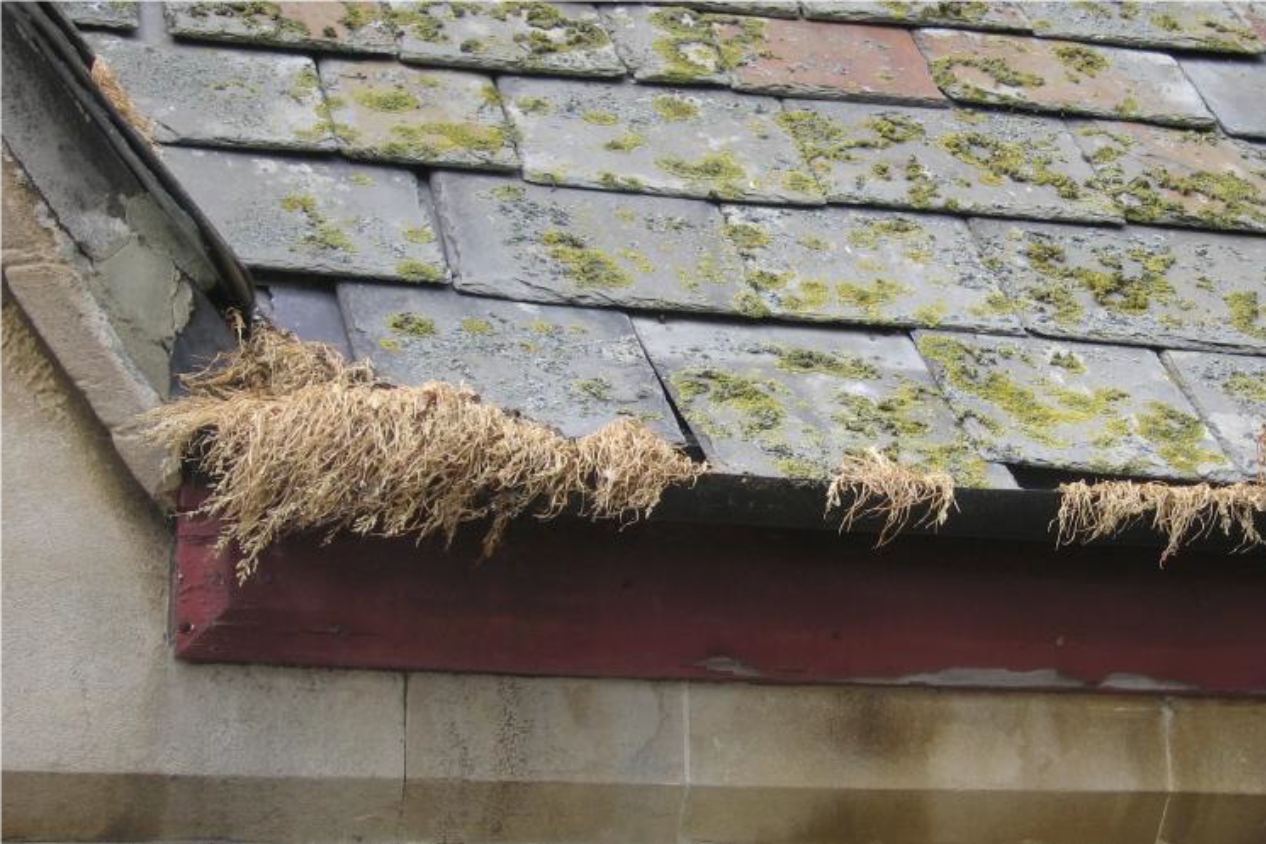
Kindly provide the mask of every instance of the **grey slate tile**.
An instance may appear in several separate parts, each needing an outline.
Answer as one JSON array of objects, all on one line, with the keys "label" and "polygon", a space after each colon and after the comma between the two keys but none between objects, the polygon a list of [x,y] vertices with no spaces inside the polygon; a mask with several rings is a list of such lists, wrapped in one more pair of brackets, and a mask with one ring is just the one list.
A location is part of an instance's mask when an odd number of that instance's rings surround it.
[{"label": "grey slate tile", "polygon": [[801,4],[806,17],[833,20],[843,20],[868,23],[895,23],[910,26],[936,26],[988,30],[1008,30],[1027,31],[1031,27],[1022,9],[1025,4],[1013,2],[965,3],[920,2],[894,2],[858,0],[804,0]]},{"label": "grey slate tile", "polygon": [[1266,232],[1266,147],[1217,135],[1129,123],[1098,121],[1072,121],[1069,128],[1096,170],[1094,185],[1113,196],[1128,220],[1207,228]]},{"label": "grey slate tile", "polygon": [[1262,103],[1263,92],[1266,88],[1266,59],[1260,58],[1249,60],[1200,58],[1184,58],[1181,62],[1182,69],[1199,91],[1225,131],[1232,135],[1266,140],[1266,109]]},{"label": "grey slate tile", "polygon": [[1125,3],[1109,2],[1041,2],[1025,4],[1025,12],[1036,34],[1046,37],[1117,44],[1130,47],[1169,48],[1238,53],[1262,52],[1263,46],[1243,19],[1225,4],[1208,2]]},{"label": "grey slate tile", "polygon": [[743,291],[743,268],[734,245],[724,236],[724,219],[715,205],[703,201],[537,186],[514,179],[437,172],[431,180],[457,288],[466,292],[523,300],[670,310],[735,312],[735,300]]},{"label": "grey slate tile", "polygon": [[752,206],[723,206],[731,237],[739,246],[748,270],[747,312],[796,319],[908,326],[944,326],[1020,333],[1020,326],[980,259],[966,223],[954,217],[847,208],[786,209]]},{"label": "grey slate tile", "polygon": [[375,2],[278,2],[256,3],[208,2],[170,2],[164,4],[169,33],[184,38],[294,47],[350,53],[395,54],[395,33],[386,18],[382,4]]},{"label": "grey slate tile", "polygon": [[747,15],[788,18],[798,17],[800,12],[799,3],[794,0],[752,0],[752,2],[723,2],[723,0],[693,0],[693,2],[684,2],[679,5],[705,12],[720,13],[731,13]]},{"label": "grey slate tile", "polygon": [[804,157],[811,162],[830,202],[922,209],[941,209],[979,214],[1099,222],[1120,220],[1107,196],[1087,185],[1093,174],[1061,120],[994,113],[786,99],[780,120],[796,137]]},{"label": "grey slate tile", "polygon": [[447,273],[432,222],[429,196],[421,190],[413,173],[404,169],[360,165],[338,160],[301,159],[166,146],[163,159],[241,259],[251,267],[328,275],[377,277],[405,281],[443,281]]},{"label": "grey slate tile", "polygon": [[350,362],[353,358],[335,288],[329,285],[319,287],[270,281],[258,289],[257,308],[274,326],[293,333],[303,340],[325,343],[338,351]]},{"label": "grey slate tile", "polygon": [[587,76],[620,76],[626,72],[593,6],[585,3],[507,3],[499,4],[394,2],[390,5],[392,19],[400,32],[399,53],[401,60],[426,64],[493,69],[521,73]]},{"label": "grey slate tile", "polygon": [[351,157],[373,160],[506,170],[517,168],[517,157],[496,87],[488,76],[463,71],[418,69],[393,62],[322,59],[319,73],[328,98],[332,128],[345,152]]},{"label": "grey slate tile", "polygon": [[729,76],[711,24],[711,16],[689,8],[677,6],[651,6],[640,4],[620,4],[601,7],[603,22],[610,34],[620,57],[638,81],[680,84],[726,84]]},{"label": "grey slate tile", "polygon": [[917,345],[953,407],[987,458],[1002,462],[1102,474],[1188,479],[1227,479],[1233,475],[1231,464],[1153,351],[1138,348],[1058,342],[1033,338],[1010,338],[918,331],[915,335]]},{"label": "grey slate tile", "polygon": [[960,429],[907,336],[805,327],[740,325],[638,317],[634,323],[648,354],[713,466],[719,471],[768,477],[821,478],[834,473],[843,454],[877,448],[898,461],[925,469],[947,469],[963,485],[1008,487],[1014,484],[1004,468],[985,464]]},{"label": "grey slate tile", "polygon": [[1120,230],[1055,224],[976,219],[970,222],[988,266],[996,272],[1014,307],[1032,331],[1046,335],[1153,346],[1161,345],[1179,348],[1240,348],[1266,351],[1266,317],[1250,319],[1244,301],[1266,291],[1266,238],[1130,226]]},{"label": "grey slate tile", "polygon": [[1175,59],[1165,53],[1096,46],[1022,36],[988,34],[945,29],[927,29],[915,34],[931,66],[934,78],[945,93],[962,102],[1010,106],[1022,110],[1113,117],[1189,127],[1213,125],[1213,118]]},{"label": "grey slate tile", "polygon": [[122,2],[107,0],[83,0],[79,2],[59,2],[54,4],[78,26],[85,27],[97,27],[122,30],[135,30],[139,24],[139,8],[136,2]]},{"label": "grey slate tile", "polygon": [[139,110],[153,122],[155,140],[166,143],[193,142],[206,145],[268,149],[329,150],[335,146],[323,116],[323,99],[314,62],[306,56],[176,44],[156,45],[105,35],[90,37],[91,46],[102,56]]},{"label": "grey slate tile", "polygon": [[341,283],[338,292],[353,349],[358,358],[372,360],[378,372],[401,383],[414,384],[435,380],[469,384],[488,402],[506,410],[517,410],[570,436],[585,435],[620,417],[640,418],[655,432],[676,444],[684,441],[672,412],[626,316],[612,311],[537,305],[465,296],[448,289]]},{"label": "grey slate tile", "polygon": [[1257,437],[1266,427],[1266,358],[1195,352],[1170,351],[1163,354],[1166,362],[1224,447],[1246,477],[1253,478],[1266,471],[1257,444]]},{"label": "grey slate tile", "polygon": [[774,202],[821,203],[818,184],[804,166],[790,137],[775,123],[781,107],[774,98],[741,95],[728,92],[504,77],[499,83],[507,111],[522,135],[519,149],[528,181],[671,195]]}]

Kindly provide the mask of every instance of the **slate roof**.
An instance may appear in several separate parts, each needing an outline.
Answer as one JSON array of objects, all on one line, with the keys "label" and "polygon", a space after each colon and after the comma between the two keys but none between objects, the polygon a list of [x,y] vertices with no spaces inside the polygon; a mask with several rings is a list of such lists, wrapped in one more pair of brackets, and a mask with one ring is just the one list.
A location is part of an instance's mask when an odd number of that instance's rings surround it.
[{"label": "slate roof", "polygon": [[469,382],[492,401],[581,435],[620,415],[642,419],[671,441],[698,446],[720,472],[779,478],[823,477],[847,450],[876,446],[911,464],[950,470],[962,485],[1012,489],[1030,467],[1090,475],[1232,480],[1260,472],[1254,437],[1266,415],[1266,3],[1024,3],[797,2],[586,5],[537,3],[218,3],[64,4],[154,127],[163,159],[257,277],[261,306],[279,325],[333,344],[405,383],[438,378]]}]

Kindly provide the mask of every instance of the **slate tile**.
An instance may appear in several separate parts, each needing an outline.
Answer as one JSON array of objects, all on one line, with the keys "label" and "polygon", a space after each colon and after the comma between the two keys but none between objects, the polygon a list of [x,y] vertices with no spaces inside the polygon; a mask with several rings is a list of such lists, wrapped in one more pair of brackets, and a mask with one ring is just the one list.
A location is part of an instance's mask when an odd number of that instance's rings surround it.
[{"label": "slate tile", "polygon": [[353,358],[335,288],[329,285],[313,286],[267,281],[263,287],[257,288],[260,293],[256,300],[258,310],[276,327],[293,333],[303,340],[325,343],[338,351],[349,361]]},{"label": "slate tile", "polygon": [[136,2],[109,2],[105,0],[81,0],[81,2],[58,2],[54,4],[79,27],[96,27],[123,30],[135,30],[139,25],[139,8]]},{"label": "slate tile", "polygon": [[520,303],[463,296],[449,289],[404,288],[400,286],[342,283],[338,292],[351,342],[357,358],[372,360],[378,372],[405,385],[437,380],[468,384],[486,401],[508,411],[515,409],[572,437],[587,434],[620,417],[641,418],[654,432],[677,444],[684,440],[668,403],[641,348],[628,317],[617,312]]},{"label": "slate tile", "polygon": [[293,47],[351,53],[395,54],[395,33],[386,18],[382,4],[374,2],[276,2],[264,3],[194,2],[164,4],[170,33],[177,37]]},{"label": "slate tile", "polygon": [[736,325],[675,319],[638,318],[634,322],[649,357],[707,456],[717,471],[766,477],[823,478],[836,471],[843,454],[877,448],[898,461],[921,468],[949,470],[960,484],[974,486],[1012,486],[1006,470],[985,463],[959,428],[908,337],[808,327]]},{"label": "slate tile", "polygon": [[1183,49],[1237,53],[1256,53],[1264,51],[1263,45],[1243,19],[1223,3],[1205,2],[1092,2],[1039,2],[1025,4],[1025,11],[1035,33],[1046,37],[1116,44],[1130,47]]},{"label": "slate tile", "polygon": [[1187,80],[1177,62],[1166,54],[1007,35],[993,35],[946,29],[919,30],[915,35],[930,63],[936,83],[953,99],[965,102],[1009,106],[1025,110],[1133,119],[1179,126],[1212,126],[1213,120],[1197,92]]},{"label": "slate tile", "polygon": [[679,5],[707,12],[722,13],[732,13],[757,16],[795,18],[799,16],[799,3],[792,0],[755,0],[751,2],[709,2],[709,0],[696,0],[692,2],[684,2]]},{"label": "slate tile", "polygon": [[1235,7],[1248,25],[1256,34],[1259,40],[1266,45],[1266,3],[1262,2],[1238,3]]},{"label": "slate tile", "polygon": [[400,33],[399,54],[404,61],[438,65],[482,68],[527,73],[586,76],[620,76],[626,72],[593,6],[585,3],[504,3],[500,4],[391,2],[391,16]]},{"label": "slate tile", "polygon": [[174,44],[158,45],[104,35],[89,38],[92,48],[103,57],[138,109],[153,122],[155,139],[165,143],[193,142],[213,146],[235,146],[265,149],[329,150],[336,146],[324,120],[324,102],[314,62],[306,56]]},{"label": "slate tile", "polygon": [[602,6],[603,23],[612,37],[619,56],[639,82],[659,82],[675,84],[727,84],[729,75],[713,31],[712,16],[692,9],[678,6],[620,5]]},{"label": "slate tile", "polygon": [[1253,60],[1225,60],[1206,58],[1184,58],[1181,63],[1183,71],[1199,91],[1225,131],[1232,135],[1266,140],[1266,110],[1262,103],[1262,93],[1266,88],[1266,60],[1260,58]]},{"label": "slate tile", "polygon": [[938,209],[994,215],[1089,221],[1115,221],[1119,218],[1109,198],[1088,184],[1093,173],[1060,120],[992,113],[787,99],[780,121],[796,139],[805,159],[812,164],[830,202],[924,209]]},{"label": "slate tile", "polygon": [[1266,471],[1257,440],[1259,433],[1266,428],[1266,358],[1195,352],[1169,351],[1163,354],[1164,359],[1225,449],[1246,477],[1253,478]]},{"label": "slate tile", "polygon": [[970,224],[987,263],[998,275],[1012,305],[1032,331],[1046,335],[1178,348],[1266,349],[1266,317],[1257,318],[1257,309],[1245,304],[1266,290],[1266,238],[1132,226],[1120,230],[1055,224],[973,219]]},{"label": "slate tile", "polygon": [[921,2],[867,2],[860,0],[845,2],[838,0],[805,0],[801,4],[806,18],[842,20],[872,23],[893,23],[915,26],[961,27],[971,29],[1028,31],[1030,26],[1022,10],[1024,4],[1012,2],[965,3]]},{"label": "slate tile", "polygon": [[803,165],[794,143],[776,122],[781,107],[774,98],[686,89],[516,78],[498,81],[509,114],[521,135],[519,146],[525,176],[529,181],[670,195],[773,202],[822,203],[818,184]]},{"label": "slate tile", "polygon": [[1138,348],[1058,342],[1034,338],[1011,338],[919,331],[915,335],[917,346],[969,433],[975,437],[985,457],[1002,462],[1104,474],[1190,479],[1201,478],[1224,479],[1230,475],[1230,463],[1152,350]]},{"label": "slate tile", "polygon": [[1097,172],[1093,184],[1114,198],[1128,220],[1220,229],[1266,231],[1266,148],[1214,134],[1155,127],[1140,124],[1099,121],[1072,121],[1069,128]]},{"label": "slate tile", "polygon": [[166,146],[162,158],[241,259],[250,266],[264,269],[342,276],[360,276],[422,282],[442,282],[448,274],[432,223],[429,194],[420,191],[414,173],[404,169],[361,165],[339,160],[289,158]]},{"label": "slate tile", "polygon": [[348,156],[372,160],[507,170],[517,168],[517,157],[495,84],[484,75],[460,71],[419,69],[394,62],[323,59],[320,63],[321,80],[327,94],[332,128]]},{"label": "slate tile", "polygon": [[931,79],[925,60],[908,32],[904,29],[808,21],[733,17],[729,22],[719,21],[715,24],[718,40],[733,69],[732,86],[739,90],[795,96],[939,106],[946,102]]},{"label": "slate tile", "polygon": [[743,310],[755,316],[770,315],[791,319],[907,326],[946,326],[1020,333],[1020,324],[980,259],[967,223],[954,217],[845,208],[789,209],[749,206],[723,206],[730,234],[744,256],[750,293],[746,294]]},{"label": "slate tile", "polygon": [[443,232],[454,267],[455,284],[461,291],[521,300],[688,311],[735,312],[743,287],[743,268],[734,245],[726,238],[723,217],[714,204],[693,200],[539,186],[499,177],[436,173],[432,181]]}]

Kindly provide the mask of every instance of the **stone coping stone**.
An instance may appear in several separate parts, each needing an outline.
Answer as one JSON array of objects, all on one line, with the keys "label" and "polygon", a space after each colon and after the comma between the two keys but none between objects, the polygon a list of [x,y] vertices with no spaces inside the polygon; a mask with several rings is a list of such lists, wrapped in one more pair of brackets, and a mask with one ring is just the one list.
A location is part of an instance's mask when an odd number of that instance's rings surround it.
[{"label": "stone coping stone", "polygon": [[1070,129],[1096,170],[1094,185],[1114,197],[1127,219],[1132,221],[1218,229],[1266,232],[1266,147],[1218,135],[1138,124],[1101,121],[1070,121]]},{"label": "stone coping stone", "polygon": [[915,342],[968,432],[976,439],[984,457],[1000,462],[1100,474],[1197,480],[1225,480],[1235,476],[1230,463],[1178,386],[1170,379],[1157,353],[1147,349],[1062,342],[1033,338],[1008,338],[917,330]]},{"label": "stone coping stone", "polygon": [[161,151],[163,159],[241,259],[255,268],[327,275],[372,277],[409,282],[443,282],[448,275],[433,224],[429,195],[409,170],[357,164],[339,160],[311,160],[168,146]]},{"label": "stone coping stone", "polygon": [[781,121],[797,140],[803,155],[815,170],[830,202],[1091,222],[1117,222],[1120,216],[1107,196],[1088,184],[1094,174],[1060,120],[997,113],[804,100],[786,100]]},{"label": "stone coping stone", "polygon": [[177,37],[350,53],[395,54],[395,33],[378,2],[281,2],[257,3],[191,2],[193,3],[164,3],[169,32]]},{"label": "stone coping stone", "polygon": [[1027,4],[1014,2],[960,3],[925,2],[891,2],[856,0],[845,2],[838,0],[805,0],[801,4],[806,18],[853,21],[865,23],[891,23],[913,26],[961,27],[966,29],[1028,31],[1031,27],[1022,9]]},{"label": "stone coping stone", "polygon": [[399,54],[403,62],[489,69],[522,73],[605,77],[622,76],[626,71],[593,5],[585,3],[506,3],[502,4],[391,2],[389,12],[400,33]]},{"label": "stone coping stone", "polygon": [[934,327],[938,325],[998,332],[1021,333],[1020,323],[982,262],[965,221],[946,216],[851,208],[795,209],[725,205],[726,231],[745,259],[749,289],[743,309],[751,315],[815,321],[848,322],[877,325]]},{"label": "stone coping stone", "polygon": [[908,32],[903,29],[801,20],[786,20],[737,17],[714,24],[720,46],[732,67],[732,86],[739,90],[791,96],[939,106],[946,103],[929,74],[927,63]]},{"label": "stone coping stone", "polygon": [[123,2],[103,0],[80,0],[80,2],[58,2],[54,4],[73,22],[79,27],[96,27],[120,30],[135,30],[139,25],[139,5],[135,2]]},{"label": "stone coping stone", "polygon": [[394,286],[347,282],[338,285],[338,294],[352,348],[358,359],[370,359],[379,373],[405,385],[437,380],[470,385],[487,402],[508,411],[520,411],[533,420],[555,427],[567,436],[583,436],[622,416],[644,421],[651,430],[675,444],[684,440],[671,409],[642,350],[628,316],[613,311],[540,305],[466,296],[450,289]]},{"label": "stone coping stone", "polygon": [[1175,59],[1166,54],[1007,35],[986,34],[946,29],[917,30],[916,37],[931,66],[933,77],[944,92],[957,101],[1012,107],[1023,110],[1139,120],[1178,126],[1212,126],[1213,118]]},{"label": "stone coping stone", "polygon": [[1116,44],[1140,48],[1177,49],[1237,53],[1261,53],[1266,47],[1238,14],[1224,3],[1206,2],[1123,3],[1038,2],[1025,4],[1024,8],[1035,34],[1045,37]]},{"label": "stone coping stone", "polygon": [[323,117],[324,101],[313,60],[305,56],[176,44],[157,45],[101,34],[87,37],[95,52],[105,60],[140,112],[152,121],[155,139],[164,143],[195,143],[203,145],[285,150],[330,150],[336,146]]},{"label": "stone coping stone", "polygon": [[728,84],[729,73],[716,42],[711,15],[681,6],[656,7],[638,4],[620,4],[601,6],[603,22],[610,34],[620,57],[637,81],[676,84]]},{"label": "stone coping stone", "polygon": [[1266,58],[1247,61],[1230,59],[1196,58],[1185,58],[1181,60],[1182,70],[1195,86],[1226,132],[1231,135],[1266,140],[1266,109],[1262,105],[1262,92],[1266,90]]},{"label": "stone coping stone", "polygon": [[1262,461],[1258,441],[1259,432],[1266,430],[1266,358],[1211,353],[1180,351],[1167,351],[1162,354],[1165,362],[1206,420],[1228,454],[1247,478],[1259,477],[1266,468]]},{"label": "stone coping stone", "polygon": [[1266,351],[1266,313],[1258,317],[1257,297],[1266,295],[1266,239],[1247,235],[1228,235],[1139,226],[1115,229],[997,220],[975,219],[969,221],[989,268],[996,273],[1011,303],[1031,331],[1044,335],[1139,345],[1198,349]]},{"label": "stone coping stone", "polygon": [[741,312],[744,268],[734,244],[727,237],[723,216],[714,204],[695,200],[539,186],[504,177],[437,172],[431,179],[456,285],[463,292],[529,301],[681,311]]},{"label": "stone coping stone", "polygon": [[521,134],[519,149],[528,181],[669,195],[781,203],[822,204],[819,186],[802,161],[792,140],[776,122],[782,110],[777,99],[728,92],[506,77],[498,82],[508,112]]},{"label": "stone coping stone", "polygon": [[826,478],[835,472],[843,455],[877,448],[907,465],[949,471],[960,484],[972,486],[1012,486],[1009,472],[986,464],[957,424],[909,339],[905,336],[809,327],[736,325],[671,318],[636,317],[635,326],[649,357],[714,468],[722,471],[778,478]]},{"label": "stone coping stone", "polygon": [[331,127],[349,157],[392,162],[507,170],[518,168],[512,135],[501,106],[499,94],[490,77],[464,71],[419,69],[394,62],[323,59],[320,63],[321,80],[328,97]]}]

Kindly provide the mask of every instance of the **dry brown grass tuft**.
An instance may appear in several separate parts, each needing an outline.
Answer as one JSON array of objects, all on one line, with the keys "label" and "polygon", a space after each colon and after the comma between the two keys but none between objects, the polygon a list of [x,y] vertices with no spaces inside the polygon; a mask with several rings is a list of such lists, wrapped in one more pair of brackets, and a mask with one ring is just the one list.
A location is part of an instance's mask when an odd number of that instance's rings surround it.
[{"label": "dry brown grass tuft", "polygon": [[1057,544],[1086,543],[1102,537],[1108,537],[1149,518],[1153,528],[1167,536],[1168,541],[1160,560],[1162,564],[1177,552],[1183,544],[1219,529],[1227,537],[1239,536],[1238,551],[1266,543],[1254,524],[1255,515],[1266,512],[1266,486],[1260,482],[1246,482],[1217,487],[1204,483],[1182,487],[1158,482],[1108,481],[1093,483],[1080,481],[1061,485],[1062,503],[1057,517],[1058,531]]},{"label": "dry brown grass tuft", "polygon": [[154,130],[152,121],[140,111],[114,75],[107,63],[99,56],[94,59],[90,72],[91,77],[114,107],[129,125],[134,129],[152,146],[154,142],[153,134]]},{"label": "dry brown grass tuft", "polygon": [[921,507],[927,509],[915,526],[943,525],[954,505],[954,480],[949,474],[942,472],[925,473],[896,463],[874,449],[862,454],[846,454],[828,489],[826,512],[842,506],[846,495],[851,502],[844,511],[840,528],[841,532],[849,529],[858,518],[883,517],[885,521],[876,546],[881,548],[908,524],[915,510]]},{"label": "dry brown grass tuft", "polygon": [[236,350],[185,382],[190,395],[147,414],[149,434],[178,454],[193,453],[210,479],[212,490],[202,512],[225,520],[220,547],[236,543],[244,555],[238,566],[239,582],[251,577],[266,546],[284,534],[310,530],[391,536],[442,537],[449,543],[462,524],[487,520],[484,553],[494,551],[511,519],[529,512],[542,519],[554,518],[575,500],[586,517],[629,522],[649,513],[670,485],[694,482],[707,466],[696,464],[636,422],[620,419],[587,436],[571,440],[546,426],[486,405],[471,390],[439,382],[403,388],[378,379],[367,364],[347,364],[334,349],[261,326]]}]

